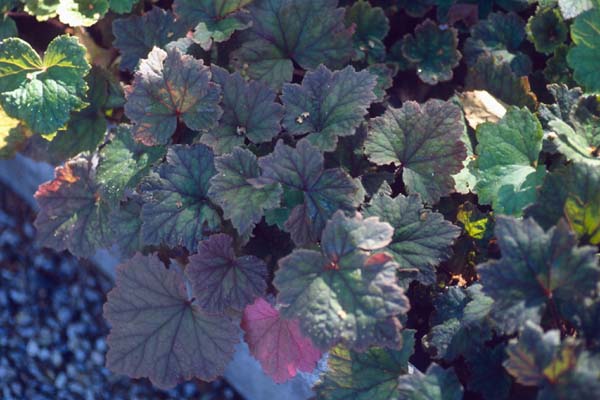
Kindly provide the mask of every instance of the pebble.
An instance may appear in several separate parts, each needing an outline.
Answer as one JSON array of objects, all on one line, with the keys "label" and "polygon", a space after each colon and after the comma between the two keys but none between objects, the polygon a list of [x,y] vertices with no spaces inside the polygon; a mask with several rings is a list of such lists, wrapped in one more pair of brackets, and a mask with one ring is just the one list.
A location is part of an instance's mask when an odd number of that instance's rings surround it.
[{"label": "pebble", "polygon": [[20,222],[21,217],[6,213],[2,202],[6,192],[0,183],[0,400],[135,400],[242,399],[224,381],[218,380],[208,385],[188,382],[168,391],[156,390],[147,379],[132,380],[121,375],[114,374],[104,367],[107,348],[106,339],[108,327],[102,316],[102,308],[106,293],[113,284],[102,275],[79,264],[76,259],[64,253],[59,254],[40,248],[35,241],[35,231],[29,220]]}]

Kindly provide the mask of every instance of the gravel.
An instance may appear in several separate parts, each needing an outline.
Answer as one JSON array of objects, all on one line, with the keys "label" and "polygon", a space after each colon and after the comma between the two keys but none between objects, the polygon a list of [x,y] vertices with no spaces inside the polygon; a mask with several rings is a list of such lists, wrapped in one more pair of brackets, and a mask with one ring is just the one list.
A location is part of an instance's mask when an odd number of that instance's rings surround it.
[{"label": "gravel", "polygon": [[34,240],[35,230],[32,225],[33,213],[26,204],[6,187],[0,184],[0,398],[6,400],[82,399],[87,400],[108,399],[112,400],[163,399],[242,399],[224,380],[207,383],[196,381],[183,384],[170,391],[156,390],[146,379],[134,380],[113,374],[104,367],[104,360],[107,349],[105,338],[109,329],[101,314],[106,292],[111,289],[111,281],[90,264],[76,259],[66,253],[58,253],[39,247]]}]

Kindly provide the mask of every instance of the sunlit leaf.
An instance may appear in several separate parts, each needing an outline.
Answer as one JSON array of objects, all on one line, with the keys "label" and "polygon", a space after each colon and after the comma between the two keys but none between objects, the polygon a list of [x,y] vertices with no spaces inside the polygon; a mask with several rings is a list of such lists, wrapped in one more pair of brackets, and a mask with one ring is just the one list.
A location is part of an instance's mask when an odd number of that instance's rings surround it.
[{"label": "sunlit leaf", "polygon": [[84,78],[91,69],[85,58],[85,48],[79,44],[76,38],[63,35],[55,38],[47,47],[43,60],[28,43],[18,38],[9,38],[0,42],[0,103],[9,116],[22,120],[36,133],[51,133],[64,126],[69,119],[71,111],[79,110],[87,105],[83,99],[88,88]]},{"label": "sunlit leaf", "polygon": [[409,304],[402,289],[396,284],[396,265],[387,254],[370,252],[382,248],[391,241],[393,230],[389,224],[380,222],[376,217],[363,219],[359,214],[351,218],[338,211],[326,225],[321,238],[321,251],[297,249],[289,255],[279,260],[279,268],[275,275],[274,284],[279,292],[277,300],[282,306],[281,313],[284,318],[298,318],[303,332],[308,335],[319,348],[326,349],[340,341],[352,348],[361,350],[375,344],[397,347],[401,344],[400,323],[396,316],[407,312]]},{"label": "sunlit leaf", "polygon": [[241,325],[245,333],[244,338],[248,344],[252,355],[259,360],[264,371],[277,383],[282,383],[295,376],[298,371],[311,372],[321,357],[321,352],[312,344],[311,340],[301,333],[298,320],[294,319],[289,320],[281,318],[279,311],[262,298],[257,298],[254,303],[245,308]]},{"label": "sunlit leaf", "polygon": [[210,201],[208,197],[209,181],[216,173],[213,161],[213,153],[205,146],[200,144],[193,146],[171,146],[168,150],[165,163],[161,164],[158,168],[142,181],[141,190],[144,197],[144,204],[142,210],[142,218],[143,222],[142,231],[144,244],[166,244],[173,247],[181,245],[192,251],[196,250],[198,242],[210,233],[215,232],[220,225],[220,217],[216,208]]},{"label": "sunlit leaf", "polygon": [[417,280],[425,284],[434,284],[436,279],[435,267],[450,256],[452,243],[460,233],[460,229],[444,219],[441,214],[433,212],[425,207],[422,203],[419,195],[404,196],[400,193],[397,197],[392,198],[385,194],[375,194],[368,206],[364,211],[366,217],[376,216],[392,225],[394,232],[392,241],[387,247],[401,269],[418,269],[418,275]]},{"label": "sunlit leaf", "polygon": [[218,104],[221,92],[220,87],[210,81],[211,77],[210,69],[203,64],[202,60],[198,60],[189,55],[182,55],[178,49],[163,50],[155,47],[140,65],[133,82],[126,92],[125,114],[134,124],[132,131],[136,139],[147,145],[166,144],[176,129],[178,123],[182,123],[192,130],[201,130],[210,128],[215,125],[222,112]]},{"label": "sunlit leaf", "polygon": [[301,85],[295,84],[284,84],[282,92],[282,99],[285,110],[283,124],[289,133],[296,135],[308,134],[307,139],[319,149],[327,151],[334,150],[339,137],[352,135],[363,120],[369,106],[376,98],[373,92],[376,84],[376,78],[365,70],[356,72],[353,67],[349,66],[340,71],[333,72],[321,65],[315,70],[306,74]]},{"label": "sunlit leaf", "polygon": [[421,105],[412,101],[405,102],[401,109],[389,108],[384,115],[371,120],[371,128],[365,144],[365,150],[370,160],[378,165],[393,164],[402,167],[402,178],[410,193],[419,193],[425,201],[430,204],[437,202],[441,196],[447,195],[453,191],[455,184],[452,175],[462,170],[462,162],[466,157],[465,145],[460,139],[464,129],[464,124],[460,108],[452,103],[432,99]]}]

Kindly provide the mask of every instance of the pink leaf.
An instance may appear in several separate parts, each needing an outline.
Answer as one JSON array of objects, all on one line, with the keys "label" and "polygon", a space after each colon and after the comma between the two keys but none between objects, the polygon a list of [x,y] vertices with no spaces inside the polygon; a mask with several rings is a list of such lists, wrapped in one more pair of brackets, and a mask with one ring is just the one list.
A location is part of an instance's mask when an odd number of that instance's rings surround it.
[{"label": "pink leaf", "polygon": [[298,370],[308,372],[313,370],[322,353],[313,345],[312,341],[301,334],[298,320],[285,320],[280,318],[279,311],[262,298],[257,298],[253,304],[246,307],[243,316],[241,325],[245,333],[245,339],[253,356],[258,359],[265,372],[274,379],[275,383],[282,383],[295,376]]}]

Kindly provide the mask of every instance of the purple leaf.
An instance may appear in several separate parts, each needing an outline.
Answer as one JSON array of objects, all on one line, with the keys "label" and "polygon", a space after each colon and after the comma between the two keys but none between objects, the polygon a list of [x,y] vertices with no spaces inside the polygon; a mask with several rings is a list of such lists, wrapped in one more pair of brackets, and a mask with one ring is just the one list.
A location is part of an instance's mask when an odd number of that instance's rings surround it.
[{"label": "purple leaf", "polygon": [[221,314],[230,308],[241,311],[257,297],[263,294],[266,288],[267,268],[263,260],[251,255],[237,257],[232,246],[234,240],[227,234],[216,234],[199,243],[198,252],[189,258],[190,263],[186,271],[192,285],[192,291],[198,305],[208,312]]},{"label": "purple leaf", "polygon": [[321,352],[313,345],[312,341],[301,333],[298,320],[287,320],[280,317],[280,312],[262,298],[258,298],[252,305],[247,306],[244,312],[241,325],[245,333],[245,340],[248,344],[252,355],[259,360],[264,371],[273,378],[276,383],[282,383],[295,376],[298,371],[310,372],[315,368],[316,364],[321,357]]},{"label": "purple leaf", "polygon": [[220,87],[210,81],[211,77],[210,69],[204,65],[202,60],[198,60],[189,55],[183,55],[176,47],[165,51],[156,47],[149,54],[147,59],[142,60],[133,82],[126,92],[127,101],[125,105],[125,113],[134,123],[132,131],[136,139],[147,145],[168,144],[171,135],[175,132],[178,122],[182,122],[189,128],[196,131],[210,128],[215,125],[222,112],[218,104],[220,96]]},{"label": "purple leaf", "polygon": [[196,378],[209,381],[222,374],[234,351],[234,346],[239,340],[239,329],[236,323],[227,317],[206,314],[188,297],[182,272],[175,265],[167,270],[156,255],[144,256],[138,253],[131,259],[118,267],[115,288],[108,293],[103,315],[112,326],[108,339],[107,367],[114,372],[128,375],[133,378],[148,377],[156,387],[168,389],[185,380]]}]

